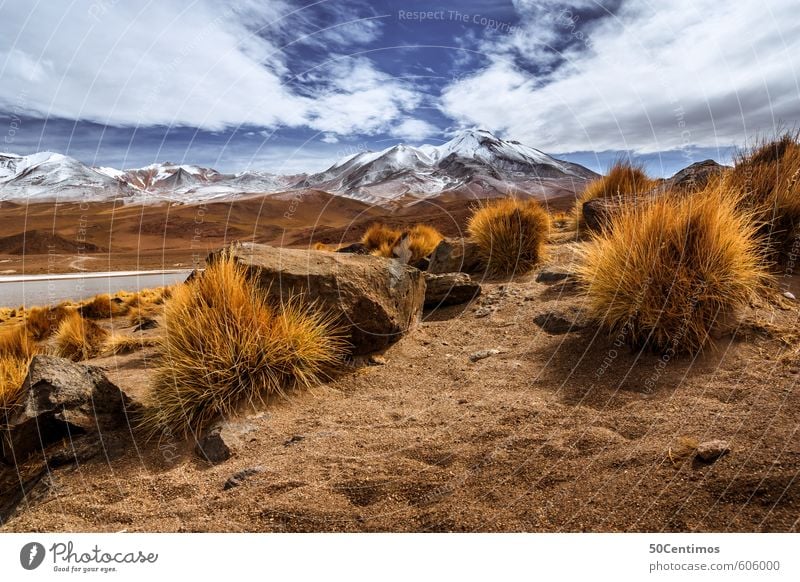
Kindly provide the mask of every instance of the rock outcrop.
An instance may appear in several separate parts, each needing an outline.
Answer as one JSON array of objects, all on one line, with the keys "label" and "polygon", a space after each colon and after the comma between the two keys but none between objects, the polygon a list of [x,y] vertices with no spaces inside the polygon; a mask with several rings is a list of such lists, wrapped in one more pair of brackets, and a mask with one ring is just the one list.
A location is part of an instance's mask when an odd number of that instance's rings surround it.
[{"label": "rock outcrop", "polygon": [[461,239],[446,239],[441,241],[431,255],[427,271],[431,273],[448,273],[461,272],[471,274],[480,274],[485,270],[480,259],[478,244],[470,239]]},{"label": "rock outcrop", "polygon": [[37,452],[42,452],[50,445],[66,438],[71,440],[83,435],[102,435],[103,431],[115,429],[126,424],[131,406],[129,398],[114,384],[106,376],[100,368],[77,363],[61,358],[44,355],[38,355],[33,358],[23,385],[23,400],[21,406],[9,419],[2,438],[2,460],[9,464],[16,464]]},{"label": "rock outcrop", "polygon": [[426,272],[425,277],[426,284],[425,299],[425,307],[439,307],[467,303],[481,294],[481,287],[478,283],[473,281],[467,273],[450,273],[438,274]]},{"label": "rock outcrop", "polygon": [[207,259],[212,262],[222,252],[230,252],[233,258],[247,269],[248,275],[268,295],[283,300],[299,295],[336,315],[344,328],[354,354],[364,354],[386,348],[418,325],[425,299],[425,280],[421,271],[394,260],[353,254],[279,248],[253,243],[240,243],[213,254]]}]

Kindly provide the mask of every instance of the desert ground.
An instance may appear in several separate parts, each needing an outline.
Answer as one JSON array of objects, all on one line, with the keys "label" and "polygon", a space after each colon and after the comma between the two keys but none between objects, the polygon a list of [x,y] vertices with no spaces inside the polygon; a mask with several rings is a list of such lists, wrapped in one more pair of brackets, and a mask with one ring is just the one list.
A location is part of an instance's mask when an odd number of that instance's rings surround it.
[{"label": "desert ground", "polygon": [[[318,191],[304,191],[280,196],[257,196],[241,200],[194,205],[165,204],[129,205],[110,203],[53,203],[21,204],[0,201],[0,274],[35,274],[86,271],[110,271],[191,268],[201,263],[208,253],[232,241],[246,240],[288,247],[306,247],[315,242],[339,244],[358,240],[371,223],[383,219],[399,226],[421,222],[433,225],[447,236],[461,236],[472,207],[481,203],[481,197],[459,193],[448,193],[410,205],[376,206]],[[565,210],[574,203],[575,193],[557,190],[542,202],[552,210]]]},{"label": "desert ground", "polygon": [[[786,277],[771,295],[745,309],[739,326],[718,338],[697,357],[677,356],[664,362],[658,354],[621,347],[584,317],[584,296],[570,277],[552,283],[544,273],[572,273],[580,243],[565,228],[550,237],[547,260],[531,274],[509,280],[482,280],[483,294],[469,304],[425,311],[421,325],[382,354],[354,364],[335,379],[314,390],[294,392],[234,421],[243,442],[227,462],[213,466],[195,456],[192,440],[145,444],[135,431],[116,436],[95,458],[51,470],[30,487],[28,500],[9,512],[3,531],[595,531],[797,531],[800,526],[800,440],[796,437],[800,421],[800,355],[797,351],[799,305],[781,295],[786,288],[800,297],[800,277]],[[94,359],[86,363],[104,367],[110,379],[135,397],[147,388],[154,352],[147,348],[130,354]],[[730,452],[706,463],[693,455],[697,442],[727,440]],[[100,322],[108,328],[129,330],[126,318]],[[19,473],[23,478],[36,468],[22,466]]]}]

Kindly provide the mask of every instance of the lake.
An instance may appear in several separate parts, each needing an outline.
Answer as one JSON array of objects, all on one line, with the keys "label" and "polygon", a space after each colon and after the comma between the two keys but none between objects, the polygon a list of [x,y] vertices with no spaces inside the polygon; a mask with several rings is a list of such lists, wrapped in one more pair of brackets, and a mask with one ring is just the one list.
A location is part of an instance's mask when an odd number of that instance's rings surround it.
[{"label": "lake", "polygon": [[79,301],[104,293],[114,294],[119,291],[137,291],[142,289],[166,286],[184,281],[191,271],[187,270],[169,270],[165,271],[136,271],[81,273],[24,276],[20,275],[0,276],[0,307],[16,307],[23,305],[28,307],[55,304],[67,300]]}]

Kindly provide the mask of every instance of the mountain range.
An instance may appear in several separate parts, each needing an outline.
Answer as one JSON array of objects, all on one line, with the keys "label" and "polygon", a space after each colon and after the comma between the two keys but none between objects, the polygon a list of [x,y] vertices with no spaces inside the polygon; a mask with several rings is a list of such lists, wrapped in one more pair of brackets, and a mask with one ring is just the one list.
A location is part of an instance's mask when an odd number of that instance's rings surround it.
[{"label": "mountain range", "polygon": [[56,153],[44,152],[26,156],[0,153],[0,200],[20,202],[91,202],[121,200],[125,203],[147,203],[170,202],[187,204],[226,200],[268,194],[290,194],[297,191],[320,190],[371,204],[407,204],[448,193],[472,195],[482,197],[504,195],[515,191],[544,196],[552,192],[575,192],[598,174],[580,165],[557,159],[519,142],[500,139],[486,130],[465,130],[441,145],[424,145],[416,147],[399,144],[377,152],[365,151],[344,158],[323,172],[288,176],[252,171],[229,175],[210,168],[186,164],[160,163],[136,169],[121,170],[107,167],[90,167],[71,157]]}]

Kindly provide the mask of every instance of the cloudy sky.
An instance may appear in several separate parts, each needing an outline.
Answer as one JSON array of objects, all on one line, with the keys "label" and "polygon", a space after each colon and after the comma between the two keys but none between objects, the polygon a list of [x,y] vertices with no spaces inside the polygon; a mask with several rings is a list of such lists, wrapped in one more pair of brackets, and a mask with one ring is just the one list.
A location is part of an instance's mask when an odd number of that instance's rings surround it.
[{"label": "cloudy sky", "polygon": [[284,173],[323,169],[336,159],[363,149],[380,149],[396,143],[440,143],[462,128],[479,127],[602,171],[620,154],[640,157],[656,176],[669,174],[691,162],[709,157],[724,160],[750,138],[800,124],[800,24],[798,0],[720,2],[716,0],[446,0],[442,1],[330,0],[0,0],[0,150],[25,154],[48,149],[68,154],[91,164],[130,168],[158,161],[203,163],[223,170],[264,169]]}]

